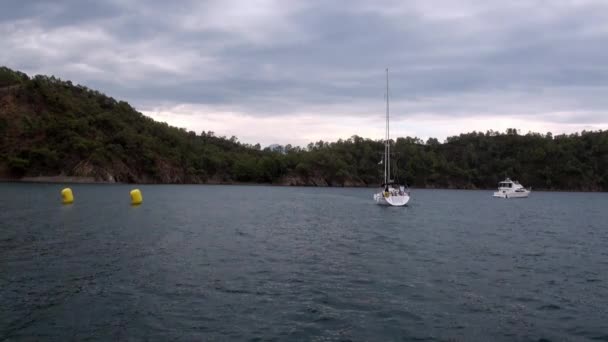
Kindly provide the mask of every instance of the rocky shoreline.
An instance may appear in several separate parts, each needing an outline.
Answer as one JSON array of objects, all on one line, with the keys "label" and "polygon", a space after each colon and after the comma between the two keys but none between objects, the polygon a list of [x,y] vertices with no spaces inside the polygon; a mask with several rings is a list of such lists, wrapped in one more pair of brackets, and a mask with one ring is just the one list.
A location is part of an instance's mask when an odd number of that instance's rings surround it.
[{"label": "rocky shoreline", "polygon": [[[244,182],[230,181],[215,179],[209,179],[203,182],[180,183],[160,182],[136,182],[132,183],[103,180],[98,180],[93,177],[75,176],[66,176],[59,175],[55,176],[43,176],[14,178],[0,177],[0,182],[27,183],[76,184],[134,184],[165,185],[174,184],[207,185],[231,185],[264,186],[276,186],[317,187],[340,187],[363,188],[376,188],[378,184],[366,184],[362,182],[349,181],[345,181],[341,183],[332,184],[321,178],[284,177],[280,181],[272,183],[264,183]],[[489,191],[496,190],[492,188],[460,187],[444,187],[425,186],[421,187],[411,187],[415,189],[457,190],[478,190]],[[603,192],[600,190],[591,189],[583,190],[561,189],[550,189],[536,188],[535,191],[562,192]]]}]

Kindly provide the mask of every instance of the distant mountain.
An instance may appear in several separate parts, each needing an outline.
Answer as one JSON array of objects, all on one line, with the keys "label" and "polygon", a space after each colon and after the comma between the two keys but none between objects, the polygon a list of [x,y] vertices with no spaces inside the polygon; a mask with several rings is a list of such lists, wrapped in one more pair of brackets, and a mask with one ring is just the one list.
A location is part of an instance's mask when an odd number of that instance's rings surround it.
[{"label": "distant mountain", "polygon": [[[366,139],[357,136],[331,143],[320,141],[303,148],[273,144],[262,151],[259,146],[238,143],[236,138],[217,137],[211,132],[196,133],[157,122],[141,114],[125,102],[116,100],[97,91],[52,77],[38,75],[34,77],[0,66],[0,178],[11,179],[75,181],[80,180],[141,183],[233,183],[240,182],[322,186],[366,186],[378,184],[381,172],[378,162],[383,150],[383,142]],[[391,143],[397,159],[395,176],[416,187],[453,188],[493,188],[507,175],[537,189],[606,191],[608,187],[608,131],[555,136],[533,133],[520,135],[513,128],[504,133],[490,131],[483,133],[475,132],[448,138],[444,144],[432,138],[425,142],[417,138],[398,138]]]}]

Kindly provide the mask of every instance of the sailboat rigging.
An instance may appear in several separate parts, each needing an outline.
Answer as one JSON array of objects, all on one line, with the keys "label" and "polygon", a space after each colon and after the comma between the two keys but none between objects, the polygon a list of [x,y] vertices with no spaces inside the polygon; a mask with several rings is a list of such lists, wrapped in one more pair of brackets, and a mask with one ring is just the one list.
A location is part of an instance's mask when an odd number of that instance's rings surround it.
[{"label": "sailboat rigging", "polygon": [[378,205],[403,206],[409,202],[410,198],[409,193],[406,189],[406,187],[391,179],[390,158],[390,118],[389,95],[389,88],[388,67],[386,70],[386,116],[385,133],[384,156],[383,160],[381,162],[384,167],[384,181],[379,192],[374,194],[374,199]]}]

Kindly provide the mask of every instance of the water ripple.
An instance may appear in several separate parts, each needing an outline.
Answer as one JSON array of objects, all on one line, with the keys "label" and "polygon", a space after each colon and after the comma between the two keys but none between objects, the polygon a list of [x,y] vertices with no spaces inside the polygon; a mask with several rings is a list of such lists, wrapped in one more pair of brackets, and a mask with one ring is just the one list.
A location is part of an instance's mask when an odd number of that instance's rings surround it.
[{"label": "water ripple", "polygon": [[[608,242],[607,217],[608,195],[537,193],[526,201],[492,201],[485,191],[416,190],[410,208],[381,208],[370,203],[369,189],[333,189],[219,186],[141,186],[147,201],[137,209],[115,200],[128,192],[129,186],[75,185],[79,202],[68,208],[51,201],[60,189],[56,185],[0,184],[0,258],[4,270],[0,274],[0,340],[123,340],[378,341],[414,340],[423,341],[548,341],[587,340],[608,341],[607,317],[608,281],[606,273]],[[23,197],[23,193],[38,193],[33,197]]]}]

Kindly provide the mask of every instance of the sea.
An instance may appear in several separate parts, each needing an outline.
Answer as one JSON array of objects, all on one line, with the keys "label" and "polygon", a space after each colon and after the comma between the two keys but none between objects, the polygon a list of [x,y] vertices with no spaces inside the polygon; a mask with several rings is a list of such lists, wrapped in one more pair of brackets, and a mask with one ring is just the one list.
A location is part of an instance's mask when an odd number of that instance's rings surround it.
[{"label": "sea", "polygon": [[[408,207],[382,207],[372,201],[374,189],[255,186],[70,184],[75,199],[72,205],[61,205],[60,192],[67,184],[0,183],[0,341],[467,341],[608,341],[608,193],[532,192],[528,199],[493,199],[491,191],[439,190],[412,189]],[[143,205],[131,206],[129,192],[138,187],[143,195]]]}]

